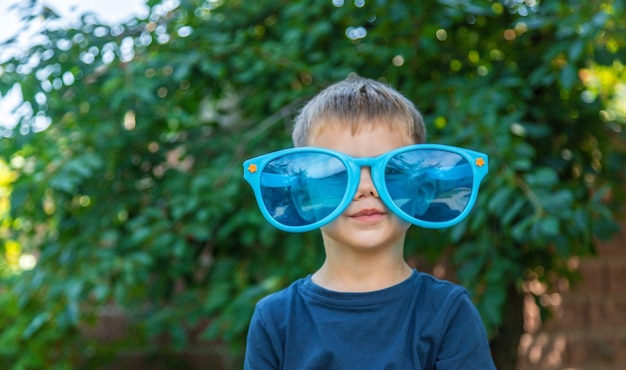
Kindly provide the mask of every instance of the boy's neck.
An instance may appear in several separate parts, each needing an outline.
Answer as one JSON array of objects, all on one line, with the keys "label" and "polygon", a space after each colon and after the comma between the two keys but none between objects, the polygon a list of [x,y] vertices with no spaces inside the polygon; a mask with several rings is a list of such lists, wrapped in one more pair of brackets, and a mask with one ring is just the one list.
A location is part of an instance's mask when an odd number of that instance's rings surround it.
[{"label": "boy's neck", "polygon": [[327,249],[327,257],[320,269],[311,276],[314,283],[328,290],[343,292],[366,292],[384,289],[400,283],[411,276],[412,270],[403,258],[401,254],[384,251],[357,253],[342,253],[340,258]]}]

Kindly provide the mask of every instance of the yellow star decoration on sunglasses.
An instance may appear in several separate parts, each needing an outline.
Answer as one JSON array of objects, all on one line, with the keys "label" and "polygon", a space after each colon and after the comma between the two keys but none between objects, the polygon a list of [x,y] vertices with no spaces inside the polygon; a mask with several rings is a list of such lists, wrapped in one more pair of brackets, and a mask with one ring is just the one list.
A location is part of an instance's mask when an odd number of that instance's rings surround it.
[{"label": "yellow star decoration on sunglasses", "polygon": [[482,157],[475,159],[475,164],[479,167],[481,167],[485,165],[485,161]]},{"label": "yellow star decoration on sunglasses", "polygon": [[250,164],[247,168],[247,169],[250,173],[254,173],[257,172],[257,165],[255,164]]}]

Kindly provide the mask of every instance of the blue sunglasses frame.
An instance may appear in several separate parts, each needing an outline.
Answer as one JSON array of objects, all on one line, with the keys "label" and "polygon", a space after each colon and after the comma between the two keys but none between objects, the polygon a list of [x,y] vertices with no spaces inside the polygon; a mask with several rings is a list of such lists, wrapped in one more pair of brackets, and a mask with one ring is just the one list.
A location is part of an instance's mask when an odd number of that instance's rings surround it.
[{"label": "blue sunglasses frame", "polygon": [[[446,145],[436,144],[416,144],[396,149],[376,157],[356,158],[343,153],[323,148],[313,147],[302,147],[280,150],[249,159],[243,163],[244,173],[243,177],[251,186],[262,214],[269,223],[278,229],[289,232],[304,232],[317,229],[331,222],[337,217],[344,212],[353,199],[359,186],[361,167],[370,167],[372,180],[383,203],[395,214],[405,221],[420,227],[438,229],[452,226],[462,221],[472,209],[476,200],[481,181],[488,172],[488,158],[486,154],[468,149]],[[335,209],[325,217],[308,225],[290,226],[279,222],[272,217],[264,204],[261,186],[278,187],[287,185],[293,180],[286,176],[275,174],[264,174],[263,171],[269,163],[281,157],[299,153],[317,153],[331,156],[339,160],[344,166],[347,172],[348,180],[345,193],[341,201]],[[436,150],[455,154],[466,160],[469,165],[445,171],[435,168],[426,170],[428,177],[435,179],[445,179],[449,180],[458,177],[466,176],[468,170],[472,170],[472,188],[469,201],[463,210],[453,219],[446,221],[427,221],[410,216],[399,207],[390,196],[385,180],[385,169],[390,160],[397,155],[417,150]]]}]

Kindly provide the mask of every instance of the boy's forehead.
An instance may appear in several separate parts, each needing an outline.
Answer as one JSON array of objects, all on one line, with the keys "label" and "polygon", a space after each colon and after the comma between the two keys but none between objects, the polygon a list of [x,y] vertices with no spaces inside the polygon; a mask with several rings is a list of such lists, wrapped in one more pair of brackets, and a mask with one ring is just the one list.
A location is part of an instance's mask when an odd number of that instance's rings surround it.
[{"label": "boy's forehead", "polygon": [[309,139],[309,145],[317,147],[322,147],[344,153],[354,157],[375,157],[401,147],[413,144],[411,137],[401,128],[378,124],[371,125],[359,126],[355,129],[352,127],[344,125],[326,125]]},{"label": "boy's forehead", "polygon": [[407,145],[415,144],[408,124],[392,119],[360,117],[359,118],[347,119],[334,118],[317,120],[311,127],[308,141],[310,145],[322,136],[330,135],[345,138],[354,137],[362,133],[368,134],[374,132],[378,135],[390,134],[395,136],[404,137]]}]

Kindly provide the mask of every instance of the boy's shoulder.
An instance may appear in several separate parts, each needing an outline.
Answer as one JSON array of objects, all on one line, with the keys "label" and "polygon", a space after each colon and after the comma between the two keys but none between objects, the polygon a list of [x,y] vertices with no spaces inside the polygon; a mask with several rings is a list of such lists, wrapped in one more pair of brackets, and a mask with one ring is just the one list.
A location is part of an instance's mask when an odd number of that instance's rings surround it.
[{"label": "boy's shoulder", "polygon": [[427,291],[443,293],[444,294],[460,294],[467,293],[466,288],[460,285],[453,282],[436,277],[428,273],[420,272],[416,270],[417,276],[418,274],[420,288]]},{"label": "boy's shoulder", "polygon": [[298,279],[285,288],[269,294],[258,301],[256,305],[258,309],[262,309],[274,306],[284,306],[296,296],[300,293],[298,293],[299,287],[310,277],[307,277]]}]

